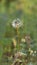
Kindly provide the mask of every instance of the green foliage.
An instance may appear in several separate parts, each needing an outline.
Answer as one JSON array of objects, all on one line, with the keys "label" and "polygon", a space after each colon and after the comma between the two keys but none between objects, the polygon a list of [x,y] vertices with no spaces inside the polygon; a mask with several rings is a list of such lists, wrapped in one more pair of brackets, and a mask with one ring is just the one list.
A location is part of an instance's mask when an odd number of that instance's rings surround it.
[{"label": "green foliage", "polygon": [[[23,37],[24,33],[26,34],[30,34],[31,37],[33,42],[32,43],[30,46],[32,50],[36,50],[37,52],[37,0],[30,0],[32,1],[28,0],[25,0],[24,4],[24,8],[23,9],[19,9],[18,11],[18,7],[16,8],[17,3],[16,0],[7,0],[5,3],[5,0],[2,0],[4,1],[0,2],[0,61],[1,61],[3,53],[4,51],[5,53],[7,49],[7,47],[5,51],[5,47],[9,46],[7,45],[11,46],[13,36],[14,37],[16,37],[16,30],[11,26],[11,22],[15,19],[18,18],[22,19],[20,20],[23,21],[23,27],[19,29],[19,33],[20,39]],[[27,46],[23,43],[21,45],[21,49],[23,46],[23,48]],[[25,53],[26,53],[28,51],[24,50],[20,50]],[[17,48],[18,51],[18,44],[16,48]],[[7,65],[7,63],[5,64]],[[15,49],[15,51],[16,51],[16,50]],[[0,0],[0,1],[1,1],[1,0]],[[25,51],[26,51],[26,52],[25,52]]]}]

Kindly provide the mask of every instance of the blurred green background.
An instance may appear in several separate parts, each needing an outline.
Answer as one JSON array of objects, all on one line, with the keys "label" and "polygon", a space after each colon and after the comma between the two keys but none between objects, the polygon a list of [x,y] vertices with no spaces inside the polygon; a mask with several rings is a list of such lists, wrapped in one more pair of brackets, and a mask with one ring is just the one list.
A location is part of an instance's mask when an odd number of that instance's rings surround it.
[{"label": "blurred green background", "polygon": [[19,18],[22,20],[23,20],[24,24],[24,32],[32,32],[35,39],[37,42],[37,0],[30,0],[32,1],[28,0],[20,0],[20,2],[19,4],[19,0],[0,0],[0,39],[4,37],[4,34],[6,30],[6,27],[9,26],[10,22],[12,22],[14,20],[12,19]]},{"label": "blurred green background", "polygon": [[[11,28],[10,24],[14,19],[18,18],[22,21],[23,21],[24,24],[23,33],[31,33],[33,37],[36,42],[36,47],[37,45],[37,0],[0,0],[0,52],[1,50],[0,54],[0,58],[1,58],[3,51],[3,46],[4,46],[11,43],[11,41],[12,37],[11,37],[14,32],[11,32],[15,30]],[[6,39],[5,35],[6,31],[8,35],[11,35],[7,38]],[[22,31],[21,30],[21,32],[22,32]]]}]

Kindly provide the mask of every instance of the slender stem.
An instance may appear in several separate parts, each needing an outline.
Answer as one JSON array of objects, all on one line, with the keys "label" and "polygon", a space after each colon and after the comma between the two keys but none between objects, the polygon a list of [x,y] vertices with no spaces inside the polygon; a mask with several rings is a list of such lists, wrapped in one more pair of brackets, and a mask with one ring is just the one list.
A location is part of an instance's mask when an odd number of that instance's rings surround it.
[{"label": "slender stem", "polygon": [[20,40],[19,34],[18,27],[16,28],[18,39],[17,41],[18,45],[18,52],[20,48],[20,43],[19,38]]}]

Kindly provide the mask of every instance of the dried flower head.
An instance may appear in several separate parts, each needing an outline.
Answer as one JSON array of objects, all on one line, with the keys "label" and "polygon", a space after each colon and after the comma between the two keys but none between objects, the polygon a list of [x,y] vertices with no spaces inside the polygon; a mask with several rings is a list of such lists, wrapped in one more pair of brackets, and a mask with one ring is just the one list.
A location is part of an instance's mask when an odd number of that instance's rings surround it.
[{"label": "dried flower head", "polygon": [[12,25],[15,29],[16,28],[18,27],[18,28],[22,26],[22,23],[18,17],[17,19],[13,20]]},{"label": "dried flower head", "polygon": [[36,51],[33,52],[36,53]]},{"label": "dried flower head", "polygon": [[30,53],[31,56],[33,54],[33,50],[31,50]]},{"label": "dried flower head", "polygon": [[31,43],[32,40],[31,39],[30,35],[26,35],[25,38],[25,39],[27,43]]},{"label": "dried flower head", "polygon": [[21,42],[26,42],[24,38],[23,39],[22,37]]}]

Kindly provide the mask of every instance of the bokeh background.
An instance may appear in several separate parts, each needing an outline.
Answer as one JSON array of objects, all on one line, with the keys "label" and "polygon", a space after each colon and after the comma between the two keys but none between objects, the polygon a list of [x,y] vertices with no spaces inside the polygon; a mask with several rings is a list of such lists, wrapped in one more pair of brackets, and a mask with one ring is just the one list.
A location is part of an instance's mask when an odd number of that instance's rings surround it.
[{"label": "bokeh background", "polygon": [[31,33],[31,34],[33,38],[36,42],[35,45],[36,43],[36,47],[37,45],[37,0],[0,0],[0,61],[2,56],[3,51],[3,47],[6,45],[11,43],[11,39],[12,39],[14,33],[14,29],[12,29],[10,25],[11,23],[14,19],[19,18],[22,22],[23,20],[24,25],[23,30],[25,31],[22,32],[22,29],[21,32],[23,33],[27,33]]}]

